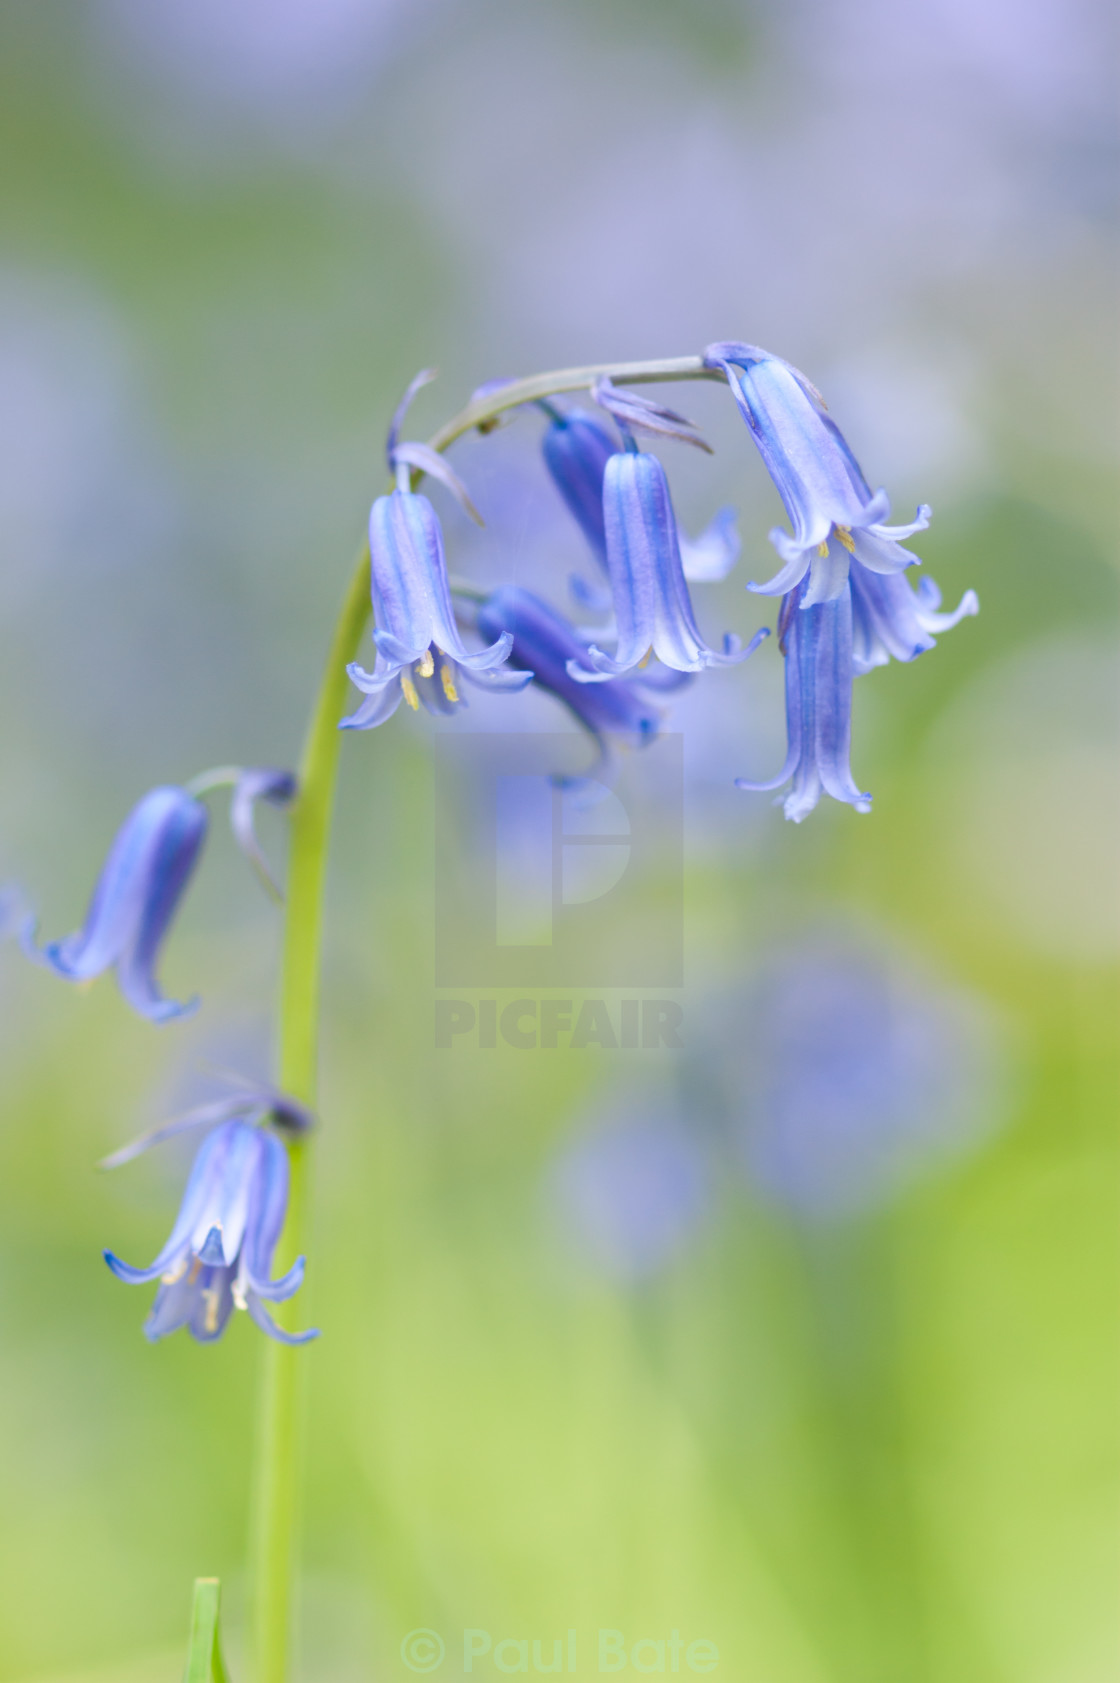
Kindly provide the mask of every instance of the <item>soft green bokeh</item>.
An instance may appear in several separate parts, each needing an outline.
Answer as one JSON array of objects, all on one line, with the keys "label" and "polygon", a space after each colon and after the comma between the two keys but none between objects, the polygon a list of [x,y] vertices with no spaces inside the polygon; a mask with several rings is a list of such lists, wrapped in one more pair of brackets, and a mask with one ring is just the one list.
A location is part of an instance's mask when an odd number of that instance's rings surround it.
[{"label": "soft green bokeh", "polygon": [[[800,1222],[730,1173],[692,1241],[637,1284],[578,1265],[558,1237],[547,1194],[556,1154],[612,1105],[680,1102],[672,1053],[433,1051],[433,806],[429,727],[404,719],[346,745],[330,905],[315,1229],[300,1313],[325,1333],[306,1357],[310,1410],[300,1676],[402,1679],[401,1638],[429,1626],[449,1644],[440,1676],[460,1676],[463,1628],[550,1643],[576,1626],[582,1675],[593,1675],[596,1629],[716,1641],[721,1675],[748,1683],[1107,1683],[1115,1674],[1115,586],[1107,415],[1110,331],[1091,74],[1096,12],[1062,23],[1036,0],[1034,34],[994,15],[972,32],[930,0],[904,26],[867,2],[848,34],[815,4],[789,18],[735,4],[431,4],[401,38],[357,35],[306,96],[298,65],[243,103],[220,66],[145,46],[139,3],[23,2],[0,23],[0,387],[3,616],[0,865],[29,884],[51,936],[74,924],[113,826],[145,786],[234,759],[290,763],[380,463],[386,416],[417,366],[442,368],[416,415],[432,426],[485,377],[602,356],[677,354],[730,335],[771,343],[820,379],[875,483],[887,475],[898,513],[928,493],[938,514],[921,554],[951,602],[973,584],[984,609],[920,662],[860,681],[853,762],[875,814],[824,807],[797,830],[757,796],[718,805],[733,774],[764,775],[779,748],[777,653],[765,648],[710,715],[728,755],[690,787],[684,1007],[694,1024],[760,957],[822,927],[862,928],[976,1007],[998,1067],[988,1134],[860,1219]],[[278,927],[225,837],[218,834],[166,958],[170,988],[204,995],[199,1018],[158,1032],[130,1016],[107,981],[83,995],[0,951],[0,1676],[152,1683],[180,1673],[194,1577],[222,1577],[231,1676],[245,1679],[243,1571],[258,1336],[241,1316],[216,1348],[142,1340],[145,1297],[110,1278],[100,1248],[145,1261],[167,1234],[188,1157],[173,1146],[107,1178],[93,1162],[182,1102],[203,1063],[266,1068]],[[711,466],[664,453],[693,531],[723,496],[743,504],[744,562],[704,604],[704,624],[753,628],[768,608],[743,596],[779,510],[727,400],[682,394],[720,446]],[[532,453],[503,432],[459,456],[497,534],[491,559],[449,514],[449,544],[504,577],[532,577],[526,537],[539,530],[557,583],[582,560],[574,534],[542,524],[543,483],[502,505],[498,465]]]}]

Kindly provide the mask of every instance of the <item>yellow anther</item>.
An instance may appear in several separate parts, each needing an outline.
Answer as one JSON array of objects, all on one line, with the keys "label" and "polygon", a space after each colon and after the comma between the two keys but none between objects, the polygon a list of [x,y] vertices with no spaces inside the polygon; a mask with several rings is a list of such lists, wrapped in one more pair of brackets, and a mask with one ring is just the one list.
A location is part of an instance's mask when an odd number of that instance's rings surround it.
[{"label": "yellow anther", "polygon": [[211,1333],[216,1332],[218,1325],[220,1302],[220,1291],[215,1288],[208,1288],[201,1293],[205,1306],[204,1322],[206,1332]]},{"label": "yellow anther", "polygon": [[850,529],[844,526],[838,525],[834,528],[837,537],[841,544],[849,553],[854,554],[855,550],[854,541]]},{"label": "yellow anther", "polygon": [[192,1285],[196,1282],[202,1266],[201,1260],[196,1254],[191,1260],[189,1273],[187,1279],[187,1284]]},{"label": "yellow anther", "polygon": [[453,704],[457,704],[459,700],[458,694],[455,686],[452,669],[449,664],[442,663],[440,673],[443,691],[448,701]]},{"label": "yellow anther", "polygon": [[418,710],[420,705],[416,688],[410,675],[402,670],[400,677],[400,682],[404,698],[410,707],[414,710]]},{"label": "yellow anther", "polygon": [[430,648],[425,651],[416,668],[418,676],[425,678],[429,678],[433,675],[434,665],[431,649]]},{"label": "yellow anther", "polygon": [[161,1276],[161,1283],[170,1285],[178,1282],[183,1277],[187,1270],[187,1260],[184,1256],[173,1268]]},{"label": "yellow anther", "polygon": [[822,558],[827,558],[829,547],[827,539],[818,544],[817,549],[818,556]]},{"label": "yellow anther", "polygon": [[653,650],[651,645],[647,650],[638,663],[638,669],[645,669],[649,664],[653,655]]}]

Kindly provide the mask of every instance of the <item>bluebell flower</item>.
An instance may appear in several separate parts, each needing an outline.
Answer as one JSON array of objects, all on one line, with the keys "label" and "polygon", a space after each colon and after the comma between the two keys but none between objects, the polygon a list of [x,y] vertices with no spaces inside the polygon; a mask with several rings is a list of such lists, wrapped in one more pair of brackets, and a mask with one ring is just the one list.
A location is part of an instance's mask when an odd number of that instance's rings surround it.
[{"label": "bluebell flower", "polygon": [[[581,409],[562,411],[547,401],[541,405],[552,419],[543,436],[542,449],[548,470],[565,503],[587,539],[598,563],[607,571],[606,531],[603,504],[603,483],[608,460],[620,450],[603,424]],[[734,508],[722,507],[699,538],[692,540],[678,531],[682,570],[687,581],[706,582],[724,578],[736,561],[740,547]]]},{"label": "bluebell flower", "polygon": [[401,675],[414,665],[421,676],[432,676],[437,650],[468,670],[487,670],[503,664],[509,653],[510,639],[500,639],[488,649],[472,653],[464,645],[451,602],[439,522],[429,500],[421,494],[399,489],[375,500],[370,519],[371,578],[377,657],[372,674],[355,662],[347,668],[351,680],[369,699],[342,723],[345,729],[365,729],[382,721],[381,699],[385,689],[399,684],[406,699],[410,699]]},{"label": "bluebell flower", "polygon": [[181,787],[169,786],[152,789],[133,809],[116,836],[98,880],[81,930],[39,949],[35,944],[32,925],[24,929],[24,947],[29,956],[48,965],[67,980],[85,982],[114,966],[121,993],[134,1010],[153,1021],[162,1022],[196,1009],[197,999],[180,1004],[162,996],[155,975],[160,948],[197,861],[208,826],[208,813],[201,801]]},{"label": "bluebell flower", "polygon": [[130,1284],[161,1282],[144,1329],[153,1342],[187,1325],[195,1339],[208,1343],[220,1337],[234,1308],[245,1309],[261,1331],[286,1344],[301,1344],[318,1335],[312,1330],[292,1335],[275,1325],[264,1304],[290,1298],[301,1285],[306,1264],[301,1256],[279,1280],[271,1279],[272,1258],[284,1224],[288,1198],[289,1170],[287,1150],[276,1134],[237,1115],[260,1105],[262,1094],[221,1102],[161,1130],[111,1159],[110,1165],[124,1160],[157,1138],[222,1114],[227,1115],[205,1138],[195,1158],[172,1234],[149,1268],[131,1267],[106,1250],[105,1259],[115,1276]]},{"label": "bluebell flower", "polygon": [[618,678],[602,683],[588,684],[573,677],[570,669],[586,658],[586,646],[569,621],[537,596],[518,587],[503,587],[492,594],[478,609],[478,628],[483,636],[493,637],[504,631],[512,635],[511,664],[532,674],[538,686],[558,697],[604,749],[607,738],[616,736],[637,747],[656,737],[662,712],[652,699],[659,693],[688,679],[647,669],[634,678]]},{"label": "bluebell flower", "polygon": [[847,586],[839,597],[805,608],[801,601],[809,586],[805,580],[783,600],[778,634],[786,658],[785,683],[788,748],[787,759],[777,777],[761,783],[736,778],[737,787],[752,791],[776,789],[792,779],[793,786],[783,805],[786,817],[799,823],[817,804],[822,792],[863,812],[870,811],[870,795],[857,789],[849,765],[853,669],[851,596]]},{"label": "bluebell flower", "polygon": [[725,637],[723,652],[716,652],[705,643],[696,624],[682,567],[676,521],[664,469],[656,457],[634,449],[611,456],[605,468],[603,495],[608,567],[617,633],[615,654],[609,657],[592,644],[581,659],[573,659],[568,670],[578,681],[586,683],[628,672],[653,656],[675,671],[694,672],[707,666],[734,663],[747,657],[759,639],[758,635],[745,650],[734,637]]},{"label": "bluebell flower", "polygon": [[370,514],[371,591],[377,656],[372,674],[353,662],[347,669],[352,682],[368,697],[351,716],[341,722],[344,729],[368,729],[387,718],[383,700],[385,690],[398,685],[409,702],[410,667],[426,678],[433,674],[436,652],[442,652],[467,670],[488,670],[503,664],[509,652],[510,639],[499,639],[492,647],[472,653],[464,645],[451,603],[440,523],[428,498],[409,489],[411,469],[417,468],[441,480],[459,497],[468,511],[478,518],[460,481],[440,455],[423,444],[398,441],[405,411],[416,389],[433,376],[427,371],[414,378],[392,421],[386,447],[388,465],[399,481],[395,490],[376,499]]},{"label": "bluebell flower", "polygon": [[916,563],[917,558],[900,546],[903,540],[928,527],[930,508],[921,504],[914,521],[904,526],[885,525],[890,505],[883,489],[872,493],[846,440],[826,411],[819,393],[797,369],[757,347],[740,343],[717,343],[706,348],[705,361],[722,369],[793,525],[792,536],[779,528],[769,534],[784,566],[766,583],[749,587],[762,594],[783,595],[797,587],[808,572],[811,581],[802,601],[807,608],[840,596],[856,563],[874,574],[893,575]]}]

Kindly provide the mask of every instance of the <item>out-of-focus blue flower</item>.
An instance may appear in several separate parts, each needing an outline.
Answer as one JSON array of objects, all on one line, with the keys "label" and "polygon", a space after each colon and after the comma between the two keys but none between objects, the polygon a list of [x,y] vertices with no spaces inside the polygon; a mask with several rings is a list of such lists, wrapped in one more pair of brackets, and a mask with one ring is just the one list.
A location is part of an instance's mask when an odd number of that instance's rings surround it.
[{"label": "out-of-focus blue flower", "polygon": [[758,347],[740,343],[717,343],[708,347],[704,356],[710,366],[722,369],[793,525],[793,535],[776,528],[769,535],[784,564],[768,583],[749,586],[760,594],[788,594],[809,572],[810,585],[802,600],[805,608],[837,598],[844,589],[853,559],[874,574],[893,575],[916,563],[917,558],[900,547],[902,541],[929,526],[930,507],[922,505],[910,525],[886,526],[890,506],[884,490],[872,493],[843,435],[828,415],[818,391],[795,368]]},{"label": "out-of-focus blue flower", "polygon": [[962,618],[977,614],[980,608],[975,591],[967,590],[953,612],[940,612],[941,594],[932,578],[920,578],[916,592],[904,577],[879,575],[854,565],[850,577],[852,609],[853,662],[855,673],[865,673],[874,667],[887,664],[890,658],[907,662],[936,645],[933,633],[941,633],[955,626]]},{"label": "out-of-focus blue flower", "polygon": [[661,712],[651,697],[683,682],[678,676],[647,670],[632,678],[616,678],[604,683],[588,684],[572,677],[571,666],[586,658],[586,646],[569,621],[537,596],[519,587],[502,587],[479,606],[478,627],[483,636],[493,637],[504,631],[513,635],[511,663],[532,673],[538,685],[558,697],[602,745],[606,737],[617,736],[638,747],[657,736]]},{"label": "out-of-focus blue flower", "polygon": [[580,682],[588,683],[627,672],[653,655],[675,671],[694,672],[711,665],[732,664],[746,658],[766,631],[760,632],[744,650],[733,636],[726,637],[722,654],[707,646],[697,628],[682,567],[675,516],[664,471],[657,457],[634,449],[610,456],[604,474],[603,499],[608,567],[617,631],[615,655],[609,657],[592,644],[582,659],[573,659],[568,671]]},{"label": "out-of-focus blue flower", "polygon": [[738,787],[751,791],[776,789],[791,779],[794,784],[783,805],[786,817],[798,823],[814,808],[823,792],[863,813],[869,811],[871,796],[856,787],[850,769],[850,730],[853,671],[851,594],[846,586],[840,597],[804,609],[800,600],[808,587],[805,581],[783,600],[778,634],[786,657],[785,678],[788,749],[786,762],[775,778],[761,783],[736,778]]},{"label": "out-of-focus blue flower", "polygon": [[[608,431],[599,421],[581,409],[562,411],[549,402],[540,404],[553,419],[543,435],[542,449],[548,470],[565,503],[584,534],[603,570],[607,570],[607,549],[602,487],[608,459],[620,451]],[[727,575],[739,554],[740,544],[733,507],[722,508],[697,540],[677,532],[684,579],[696,582],[718,581]]]},{"label": "out-of-focus blue flower", "polygon": [[82,929],[41,949],[35,945],[32,925],[24,929],[24,947],[29,956],[48,965],[69,981],[88,981],[114,965],[121,994],[138,1013],[159,1023],[196,1009],[197,999],[182,1004],[164,998],[154,975],[160,948],[198,858],[209,822],[206,807],[182,787],[166,786],[149,791],[129,814],[114,841],[97,882]]},{"label": "out-of-focus blue flower", "polygon": [[672,1119],[657,1116],[624,1119],[568,1145],[551,1169],[551,1195],[567,1236],[582,1256],[608,1275],[624,1280],[639,1280],[650,1276],[680,1250],[711,1208],[711,1191],[707,1167],[700,1145]]},{"label": "out-of-focus blue flower", "polygon": [[948,1160],[998,1125],[1005,1103],[999,1027],[986,1003],[934,984],[907,961],[867,940],[836,931],[796,943],[767,959],[749,985],[712,1014],[713,1041],[696,1076],[703,1093],[719,1092],[731,1133],[754,1183],[772,1200],[811,1218],[841,1218],[875,1205],[924,1172]]},{"label": "out-of-focus blue flower", "polygon": [[173,1131],[224,1116],[202,1142],[190,1173],[179,1213],[167,1243],[148,1268],[131,1267],[106,1250],[104,1259],[117,1277],[132,1285],[161,1281],[144,1330],[153,1342],[186,1325],[197,1340],[210,1343],[221,1335],[235,1306],[245,1310],[266,1334],[286,1344],[302,1344],[317,1335],[314,1329],[293,1335],[276,1326],[264,1305],[291,1297],[302,1283],[305,1265],[302,1256],[278,1281],[271,1278],[272,1258],[283,1227],[288,1199],[289,1171],[287,1149],[274,1132],[241,1118],[244,1113],[271,1103],[270,1095],[260,1093],[220,1102],[173,1123],[108,1161],[112,1166]]}]

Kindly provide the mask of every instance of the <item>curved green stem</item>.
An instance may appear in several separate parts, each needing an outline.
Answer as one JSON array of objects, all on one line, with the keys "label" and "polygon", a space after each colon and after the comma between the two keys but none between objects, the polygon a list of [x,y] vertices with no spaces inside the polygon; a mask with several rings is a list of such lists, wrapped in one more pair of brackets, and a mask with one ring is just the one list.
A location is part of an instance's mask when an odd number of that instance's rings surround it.
[{"label": "curved green stem", "polygon": [[[338,728],[347,695],[346,666],[356,652],[370,608],[368,545],[361,553],[338,619],[304,749],[297,798],[292,810],[279,1026],[279,1086],[314,1110],[316,1103],[322,907],[341,734]],[[268,1340],[264,1351],[259,1396],[252,1520],[252,1611],[257,1683],[286,1683],[290,1637],[290,1589],[294,1566],[297,1496],[300,1464],[301,1350]],[[300,1250],[304,1239],[308,1199],[307,1138],[290,1140],[290,1199],[284,1238],[285,1266]],[[288,1305],[277,1305],[277,1318],[283,1326]]]},{"label": "curved green stem", "polygon": [[599,378],[608,378],[617,384],[634,384],[701,379],[725,382],[723,370],[708,368],[700,356],[638,362],[589,365],[556,371],[510,382],[469,404],[428,440],[429,447],[440,452],[470,430],[495,420],[503,411],[553,395],[591,389]]},{"label": "curved green stem", "polygon": [[[322,911],[331,822],[341,741],[338,725],[345,707],[348,681],[345,668],[355,654],[370,608],[368,545],[362,550],[339,615],[304,749],[297,796],[290,813],[291,829],[279,1022],[279,1086],[313,1110],[316,1105]],[[287,1683],[301,1442],[301,1399],[303,1360],[300,1350],[268,1340],[264,1351],[258,1408],[251,1548],[252,1609],[256,1683]],[[555,394],[590,389],[601,375],[621,384],[686,379],[724,379],[722,372],[706,368],[699,356],[638,363],[590,365],[514,381],[469,404],[428,441],[439,452],[474,427],[483,427],[505,410]],[[289,1140],[291,1177],[288,1215],[282,1242],[281,1266],[286,1266],[302,1248],[308,1203],[308,1139]],[[278,1305],[277,1320],[284,1327],[290,1305]]]}]

